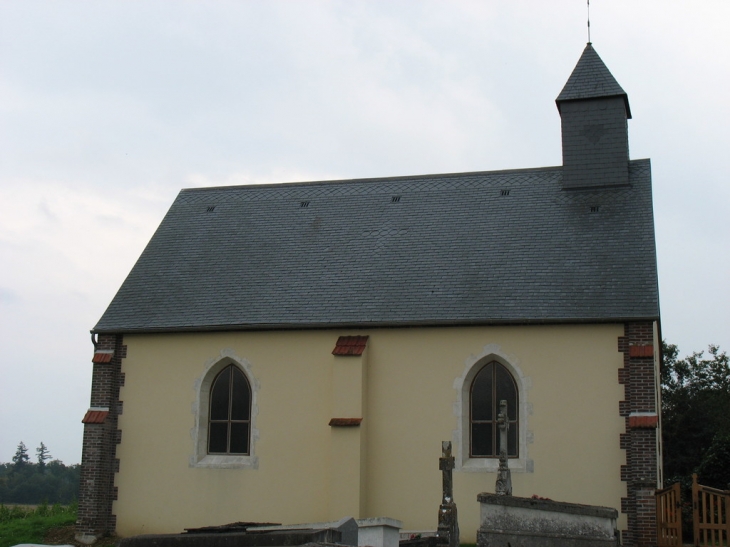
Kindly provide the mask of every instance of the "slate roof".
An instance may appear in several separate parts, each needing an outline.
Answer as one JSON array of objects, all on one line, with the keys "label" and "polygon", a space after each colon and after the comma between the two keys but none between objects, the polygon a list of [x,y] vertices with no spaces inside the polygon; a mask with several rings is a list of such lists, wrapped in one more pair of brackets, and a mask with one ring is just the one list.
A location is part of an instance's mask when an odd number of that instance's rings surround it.
[{"label": "slate roof", "polygon": [[200,330],[616,321],[659,318],[649,159],[629,163],[630,185],[620,188],[582,191],[561,189],[562,167],[502,171],[272,185],[188,189],[181,192],[96,327],[95,332],[140,332]]},{"label": "slate roof", "polygon": [[556,100],[559,111],[561,102],[572,100],[582,100],[601,97],[608,97],[623,96],[626,107],[627,119],[631,119],[631,114],[627,94],[621,87],[593,48],[591,43],[588,43],[572,73]]}]

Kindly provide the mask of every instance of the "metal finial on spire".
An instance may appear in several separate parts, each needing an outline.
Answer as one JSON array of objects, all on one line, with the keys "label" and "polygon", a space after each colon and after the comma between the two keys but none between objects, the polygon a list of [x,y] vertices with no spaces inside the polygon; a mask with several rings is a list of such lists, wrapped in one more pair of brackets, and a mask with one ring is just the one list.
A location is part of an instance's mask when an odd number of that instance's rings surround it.
[{"label": "metal finial on spire", "polygon": [[590,0],[587,0],[587,24],[588,40],[588,44],[591,44],[590,25]]}]

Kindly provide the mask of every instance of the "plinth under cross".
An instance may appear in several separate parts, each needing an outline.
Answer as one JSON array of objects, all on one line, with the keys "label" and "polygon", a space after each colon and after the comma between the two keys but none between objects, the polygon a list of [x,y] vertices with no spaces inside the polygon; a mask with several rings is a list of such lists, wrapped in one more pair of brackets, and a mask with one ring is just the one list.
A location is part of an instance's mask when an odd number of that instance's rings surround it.
[{"label": "plinth under cross", "polygon": [[512,496],[512,491],[511,474],[509,469],[507,456],[508,444],[509,420],[506,400],[501,400],[499,405],[500,411],[497,417],[497,424],[500,431],[500,441],[499,464],[498,475],[495,486],[495,494]]}]

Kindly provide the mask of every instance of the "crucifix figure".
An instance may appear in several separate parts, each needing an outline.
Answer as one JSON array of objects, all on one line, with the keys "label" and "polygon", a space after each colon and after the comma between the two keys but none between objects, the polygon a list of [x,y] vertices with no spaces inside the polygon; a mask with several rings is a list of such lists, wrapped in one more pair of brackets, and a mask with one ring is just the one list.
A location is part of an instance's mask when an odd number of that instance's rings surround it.
[{"label": "crucifix figure", "polygon": [[459,547],[460,543],[457,513],[457,508],[453,498],[453,479],[452,472],[455,466],[455,459],[452,455],[452,446],[450,441],[444,441],[442,444],[442,456],[439,460],[439,467],[442,472],[443,481],[442,494],[442,502],[439,509],[438,524],[438,537],[447,540],[443,543],[448,543],[448,547]]},{"label": "crucifix figure", "polygon": [[511,475],[509,470],[507,457],[508,443],[509,421],[506,400],[501,400],[499,405],[500,411],[497,417],[497,425],[500,431],[500,436],[499,469],[494,492],[498,495],[504,495],[511,496],[512,492]]}]

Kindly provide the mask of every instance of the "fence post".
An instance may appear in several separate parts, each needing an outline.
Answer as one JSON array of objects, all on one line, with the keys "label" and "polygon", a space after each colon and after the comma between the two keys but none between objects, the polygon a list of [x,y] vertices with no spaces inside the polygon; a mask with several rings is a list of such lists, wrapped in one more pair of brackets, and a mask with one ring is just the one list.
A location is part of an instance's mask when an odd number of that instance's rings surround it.
[{"label": "fence post", "polygon": [[692,473],[692,498],[693,520],[693,533],[694,545],[695,547],[699,546],[699,536],[700,538],[699,529],[699,487],[697,481],[697,473]]}]

